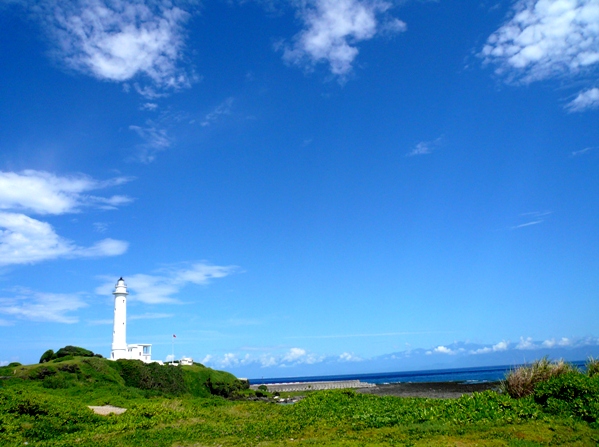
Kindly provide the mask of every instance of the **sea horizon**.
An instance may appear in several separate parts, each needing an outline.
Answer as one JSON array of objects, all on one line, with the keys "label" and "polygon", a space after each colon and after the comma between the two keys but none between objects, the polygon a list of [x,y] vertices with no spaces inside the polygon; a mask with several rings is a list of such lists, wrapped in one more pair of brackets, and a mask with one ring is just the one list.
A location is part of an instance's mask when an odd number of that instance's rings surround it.
[{"label": "sea horizon", "polygon": [[[427,382],[455,382],[474,383],[495,382],[503,380],[508,372],[522,365],[500,365],[477,367],[455,368],[387,372],[354,374],[341,374],[306,376],[288,377],[252,378],[248,379],[251,385],[282,383],[307,382],[360,380],[363,382],[375,384],[402,383]],[[568,362],[579,368],[585,367],[586,360]]]}]

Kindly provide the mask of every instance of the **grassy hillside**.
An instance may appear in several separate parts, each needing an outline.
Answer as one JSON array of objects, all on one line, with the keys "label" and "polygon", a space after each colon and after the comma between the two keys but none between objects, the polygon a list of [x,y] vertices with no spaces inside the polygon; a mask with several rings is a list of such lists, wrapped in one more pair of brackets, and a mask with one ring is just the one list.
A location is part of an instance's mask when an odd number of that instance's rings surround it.
[{"label": "grassy hillside", "polygon": [[[506,383],[507,392],[487,391],[455,399],[437,399],[380,397],[343,390],[312,392],[295,405],[275,405],[270,403],[228,400],[214,394],[233,390],[239,384],[232,375],[197,365],[186,367],[160,367],[128,361],[113,362],[96,358],[71,358],[37,365],[0,367],[0,385],[0,446],[62,446],[163,447],[252,446],[259,447],[300,446],[367,447],[371,446],[454,447],[535,447],[548,446],[581,447],[599,445],[599,373],[588,368],[586,373],[543,361],[513,372],[512,383]],[[121,415],[98,416],[86,406],[107,403],[128,409]],[[516,382],[520,383],[514,390],[530,389],[530,393],[518,398],[512,397],[509,388]],[[531,382],[532,386],[519,386]]]},{"label": "grassy hillside", "polygon": [[118,405],[127,400],[154,397],[167,397],[182,396],[207,397],[214,395],[228,397],[237,392],[241,392],[247,387],[246,383],[238,380],[231,374],[205,367],[199,363],[189,366],[176,366],[160,365],[156,363],[148,364],[132,360],[124,360],[112,361],[95,357],[77,357],[67,356],[41,364],[0,367],[0,387],[18,389],[43,390],[49,394],[77,397],[89,405],[100,405],[107,404]]}]

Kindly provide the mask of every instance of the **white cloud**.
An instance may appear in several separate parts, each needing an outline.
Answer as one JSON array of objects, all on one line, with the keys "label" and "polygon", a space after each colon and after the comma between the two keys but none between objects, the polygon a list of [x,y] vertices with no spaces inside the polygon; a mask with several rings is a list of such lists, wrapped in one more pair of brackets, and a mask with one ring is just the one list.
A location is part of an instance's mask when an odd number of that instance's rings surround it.
[{"label": "white cloud", "polygon": [[295,362],[302,358],[306,356],[306,352],[307,353],[305,349],[297,348],[291,348],[288,353],[284,356],[282,360],[285,362]]},{"label": "white cloud", "polygon": [[[233,353],[227,353],[220,357],[210,355],[206,356],[201,363],[206,364],[211,364],[212,366],[222,368],[255,365],[262,368],[275,367],[285,368],[304,364],[309,365],[319,363],[328,359],[324,356],[311,353],[302,348],[290,348],[287,352],[280,354],[273,354],[269,353],[258,356],[253,356],[247,353],[243,356]],[[358,358],[346,353],[344,355],[330,359],[336,361],[358,361]],[[348,356],[352,358],[345,358]]]},{"label": "white cloud", "polygon": [[26,170],[21,172],[0,172],[0,210],[8,210],[17,212],[0,212],[0,265],[25,264],[56,258],[94,257],[119,255],[125,252],[128,246],[126,242],[108,238],[98,242],[90,247],[81,247],[58,235],[50,224],[30,217],[20,212],[57,215],[80,212],[82,208],[91,206],[102,209],[114,209],[118,206],[131,202],[129,197],[121,195],[102,197],[86,194],[91,191],[119,185],[131,180],[126,177],[119,177],[104,181],[98,181],[84,175],[68,176],[58,176],[44,171]]},{"label": "white cloud", "polygon": [[6,172],[0,171],[0,210],[8,210],[27,211],[39,214],[60,214],[78,212],[83,206],[94,206],[102,208],[114,208],[119,205],[129,203],[132,199],[126,196],[99,197],[85,194],[87,192],[114,186],[120,185],[132,179],[127,177],[119,177],[105,181],[98,181],[84,175],[68,176],[59,176],[44,171],[26,170],[21,172]]},{"label": "white cloud", "polygon": [[575,344],[576,343],[572,340],[565,337],[563,337],[559,340],[555,340],[554,338],[547,340],[543,341],[542,346],[544,347],[551,348],[557,346],[562,347],[571,346]]},{"label": "white cloud", "polygon": [[42,322],[51,322],[72,324],[78,322],[78,318],[69,314],[88,305],[77,294],[63,294],[41,293],[26,291],[22,291],[18,296],[11,298],[0,298],[0,313],[27,320]]},{"label": "white cloud", "polygon": [[309,0],[303,2],[298,14],[304,25],[305,29],[295,36],[293,46],[285,47],[283,57],[285,61],[298,65],[311,67],[320,62],[328,62],[330,69],[333,74],[342,78],[351,71],[353,62],[358,54],[356,46],[358,42],[371,39],[379,32],[401,32],[406,30],[406,24],[396,19],[381,23],[376,17],[390,9],[391,4],[383,1],[375,0],[371,1],[351,0]]},{"label": "white cloud", "polygon": [[34,219],[22,214],[0,212],[0,265],[27,264],[58,258],[96,257],[120,255],[126,251],[129,245],[125,242],[112,239],[105,239],[90,247],[79,247],[72,242],[59,236],[54,230],[50,224]]},{"label": "white cloud", "polygon": [[469,352],[472,354],[484,354],[494,352],[502,351],[506,351],[507,350],[509,346],[509,342],[505,341],[502,341],[490,347],[478,348],[480,349],[472,350]]},{"label": "white cloud", "polygon": [[[238,269],[234,266],[217,266],[204,263],[196,263],[186,268],[166,269],[161,271],[162,274],[153,275],[143,274],[137,274],[125,276],[126,281],[130,294],[130,299],[150,304],[176,303],[180,301],[173,296],[178,294],[180,290],[188,284],[204,285],[209,283],[211,279],[222,278],[231,274]],[[114,288],[114,280],[106,278],[107,282],[96,288],[96,293],[102,295],[111,295]]]},{"label": "white cloud", "polygon": [[456,351],[442,345],[438,346],[439,347],[434,348],[432,352],[437,353],[452,355],[456,353]]},{"label": "white cloud", "polygon": [[348,362],[358,362],[363,361],[363,359],[350,353],[346,352],[343,352],[339,357],[339,361]]},{"label": "white cloud", "polygon": [[40,18],[45,21],[56,45],[56,57],[71,68],[103,80],[122,82],[141,76],[148,77],[157,88],[179,88],[189,86],[194,78],[176,66],[182,57],[182,50],[184,46],[184,31],[182,26],[191,15],[168,1],[145,2],[140,0],[125,1],[121,0],[80,0],[65,2],[54,0],[47,0],[38,6]]},{"label": "white cloud", "polygon": [[599,3],[595,0],[519,0],[515,5],[511,18],[489,37],[481,53],[486,63],[493,63],[498,66],[496,73],[507,76],[508,80],[519,80],[526,83],[561,75],[572,75],[590,69],[599,62]]},{"label": "white cloud", "polygon": [[580,92],[576,98],[566,105],[566,109],[572,112],[579,112],[590,109],[594,109],[599,107],[599,88],[595,88],[597,87]]},{"label": "white cloud", "polygon": [[520,337],[520,341],[516,347],[515,348],[515,349],[524,350],[536,349],[539,347],[534,343],[533,338],[529,337],[525,339],[524,337]]}]

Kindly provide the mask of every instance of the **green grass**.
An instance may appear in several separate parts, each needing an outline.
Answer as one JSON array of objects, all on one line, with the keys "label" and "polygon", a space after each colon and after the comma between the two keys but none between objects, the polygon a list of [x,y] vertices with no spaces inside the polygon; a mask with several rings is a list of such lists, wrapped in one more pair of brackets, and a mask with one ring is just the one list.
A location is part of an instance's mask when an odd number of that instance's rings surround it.
[{"label": "green grass", "polygon": [[[178,370],[184,377],[186,392],[169,388],[171,376],[163,380],[159,372],[155,382],[139,377],[135,381],[121,373],[131,370],[101,359],[89,358],[62,362],[0,370],[1,377],[11,375],[16,378],[0,381],[0,446],[7,446],[83,446],[199,447],[212,446],[322,446],[347,447],[370,446],[496,446],[519,447],[546,446],[597,446],[599,442],[599,377],[573,372],[540,383],[530,395],[516,400],[507,394],[490,391],[456,399],[434,399],[381,397],[344,390],[310,392],[298,404],[285,406],[262,402],[229,400],[206,393],[208,387],[200,388],[209,378],[219,384],[233,376],[196,365]],[[124,407],[128,409],[123,415],[97,416],[86,406],[106,403]],[[143,384],[161,383],[168,388],[168,392],[131,386],[126,383]],[[60,376],[68,386],[48,387],[48,380]],[[56,372],[44,370],[39,366],[54,367]]]}]

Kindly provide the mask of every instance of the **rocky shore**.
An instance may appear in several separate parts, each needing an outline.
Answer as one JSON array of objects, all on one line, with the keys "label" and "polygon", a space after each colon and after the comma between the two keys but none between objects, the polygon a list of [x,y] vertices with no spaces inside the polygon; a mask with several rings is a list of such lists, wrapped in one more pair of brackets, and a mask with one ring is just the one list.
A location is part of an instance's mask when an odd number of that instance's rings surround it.
[{"label": "rocky shore", "polygon": [[480,392],[488,390],[499,390],[500,382],[469,383],[457,382],[424,382],[422,383],[403,383],[383,384],[368,388],[357,389],[357,393],[362,393],[373,394],[381,396],[413,397],[447,399],[452,398],[458,398],[466,394],[471,394],[475,392]]}]

